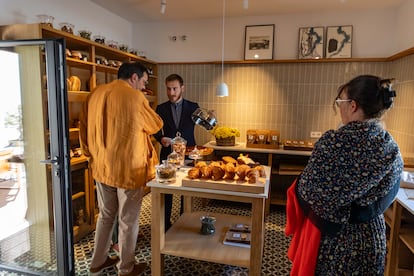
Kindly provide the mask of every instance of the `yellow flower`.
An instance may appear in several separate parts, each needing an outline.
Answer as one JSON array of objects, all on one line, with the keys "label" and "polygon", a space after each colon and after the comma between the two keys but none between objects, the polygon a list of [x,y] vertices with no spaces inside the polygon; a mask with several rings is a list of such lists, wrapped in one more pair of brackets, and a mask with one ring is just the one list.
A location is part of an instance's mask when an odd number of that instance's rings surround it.
[{"label": "yellow flower", "polygon": [[240,136],[240,132],[237,128],[233,128],[224,126],[218,126],[216,127],[210,131],[211,134],[215,136],[215,138],[220,138],[238,137]]}]

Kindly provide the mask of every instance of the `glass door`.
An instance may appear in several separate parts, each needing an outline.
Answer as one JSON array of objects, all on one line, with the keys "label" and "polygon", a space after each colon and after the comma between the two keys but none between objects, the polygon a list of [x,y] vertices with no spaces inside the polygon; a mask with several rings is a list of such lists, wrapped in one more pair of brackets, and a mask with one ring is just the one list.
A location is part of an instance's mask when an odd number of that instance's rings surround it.
[{"label": "glass door", "polygon": [[0,270],[12,271],[30,275],[74,275],[73,236],[71,211],[70,160],[68,141],[65,48],[65,40],[0,41],[0,82],[3,86],[0,90],[0,230]]}]

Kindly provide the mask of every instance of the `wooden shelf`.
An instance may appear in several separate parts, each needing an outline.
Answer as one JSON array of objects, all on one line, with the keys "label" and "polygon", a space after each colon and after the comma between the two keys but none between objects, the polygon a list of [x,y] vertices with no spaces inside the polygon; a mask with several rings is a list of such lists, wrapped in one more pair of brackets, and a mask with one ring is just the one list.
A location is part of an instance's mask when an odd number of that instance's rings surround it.
[{"label": "wooden shelf", "polygon": [[230,224],[237,223],[243,223],[250,224],[250,217],[245,217],[232,215],[228,215],[216,213],[208,213],[216,218],[215,229],[216,227],[216,233],[212,235],[202,235],[199,233],[201,225],[200,222],[200,217],[206,213],[200,212],[195,212],[193,213],[186,213],[181,216],[166,233],[164,247],[160,253],[171,255],[217,263],[232,265],[243,267],[249,267],[250,261],[250,249],[233,246],[225,245],[223,243],[224,236]]},{"label": "wooden shelf", "polygon": [[409,250],[414,254],[414,228],[402,228],[400,232],[399,238],[400,238],[402,242],[406,245]]},{"label": "wooden shelf", "polygon": [[81,102],[85,101],[90,92],[86,91],[68,91],[68,102]]},{"label": "wooden shelf", "polygon": [[74,200],[82,197],[85,196],[85,192],[80,192],[72,195],[72,200]]}]

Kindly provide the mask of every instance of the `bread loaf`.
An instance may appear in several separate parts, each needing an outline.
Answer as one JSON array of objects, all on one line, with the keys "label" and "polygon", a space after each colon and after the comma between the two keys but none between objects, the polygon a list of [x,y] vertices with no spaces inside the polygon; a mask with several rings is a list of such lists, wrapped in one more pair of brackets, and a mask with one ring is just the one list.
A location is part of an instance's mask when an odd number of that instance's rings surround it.
[{"label": "bread loaf", "polygon": [[71,76],[68,80],[68,90],[71,91],[80,91],[81,86],[81,82],[79,78],[80,77],[75,76]]}]

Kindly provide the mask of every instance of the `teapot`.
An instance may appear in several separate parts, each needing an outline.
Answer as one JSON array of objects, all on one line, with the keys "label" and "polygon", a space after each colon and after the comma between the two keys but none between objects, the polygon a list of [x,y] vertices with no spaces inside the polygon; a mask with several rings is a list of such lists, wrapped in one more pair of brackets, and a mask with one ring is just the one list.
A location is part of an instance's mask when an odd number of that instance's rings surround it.
[{"label": "teapot", "polygon": [[194,123],[203,127],[207,130],[212,130],[217,123],[217,120],[215,116],[214,111],[201,108],[197,108],[193,113],[191,117]]}]

